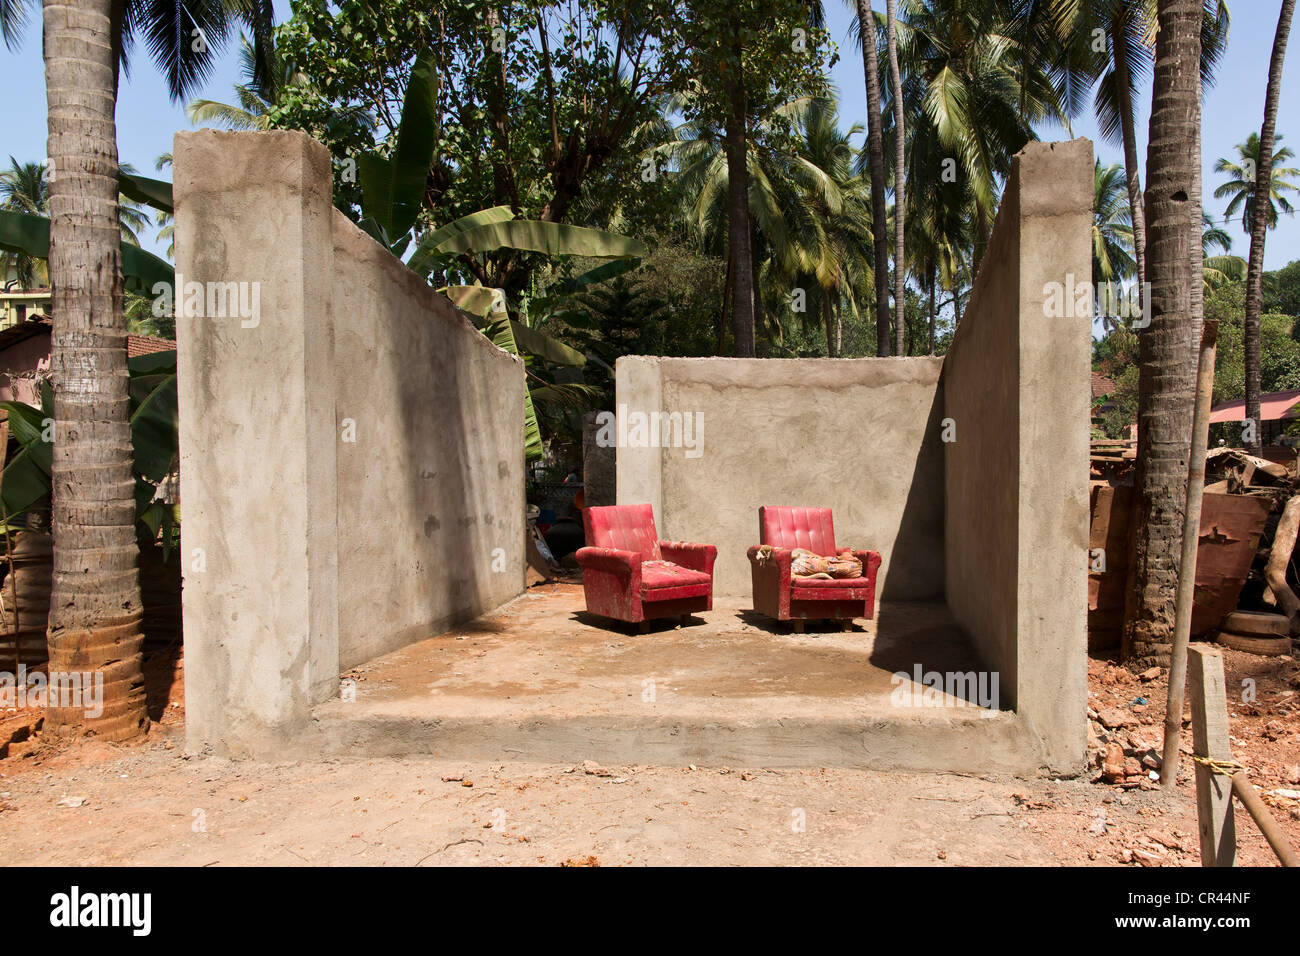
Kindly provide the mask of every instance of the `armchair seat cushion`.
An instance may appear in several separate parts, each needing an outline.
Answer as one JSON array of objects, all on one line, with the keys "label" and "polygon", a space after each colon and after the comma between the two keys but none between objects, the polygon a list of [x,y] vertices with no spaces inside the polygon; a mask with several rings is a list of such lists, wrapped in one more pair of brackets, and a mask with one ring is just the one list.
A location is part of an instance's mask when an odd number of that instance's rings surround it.
[{"label": "armchair seat cushion", "polygon": [[791,576],[791,587],[798,589],[830,589],[853,588],[865,588],[871,585],[870,579],[863,577],[831,579]]},{"label": "armchair seat cushion", "polygon": [[792,600],[797,601],[871,601],[874,595],[874,586],[872,580],[865,578],[839,579],[821,579],[792,578],[790,594]]},{"label": "armchair seat cushion", "polygon": [[686,568],[672,562],[663,560],[644,560],[641,565],[643,590],[648,592],[668,588],[675,588],[697,586],[710,586],[711,576],[706,573]]}]

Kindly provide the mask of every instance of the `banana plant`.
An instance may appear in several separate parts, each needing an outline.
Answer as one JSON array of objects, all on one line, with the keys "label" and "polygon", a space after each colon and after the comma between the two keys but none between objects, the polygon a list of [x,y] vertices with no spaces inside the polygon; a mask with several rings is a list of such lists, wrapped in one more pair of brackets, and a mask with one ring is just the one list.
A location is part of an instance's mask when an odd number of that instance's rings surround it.
[{"label": "banana plant", "polygon": [[[133,469],[136,485],[137,532],[143,541],[157,540],[161,534],[165,559],[170,556],[180,519],[177,506],[155,500],[159,484],[176,469],[179,457],[176,354],[175,350],[133,357],[128,360]],[[10,522],[38,504],[51,493],[53,422],[53,392],[47,380],[39,386],[40,408],[15,401],[0,402],[0,408],[6,412],[12,433],[20,447],[0,474],[0,504]]]},{"label": "banana plant", "polygon": [[[614,260],[572,281],[572,290],[633,269],[646,253],[645,245],[629,237],[580,226],[517,218],[508,205],[483,209],[417,235],[416,229],[437,144],[435,65],[431,57],[423,57],[412,68],[392,149],[386,155],[376,151],[365,153],[356,163],[362,198],[360,227],[400,258],[416,243],[404,262],[426,281],[453,270],[460,256],[485,254],[504,249],[538,253],[553,257],[579,256]],[[479,286],[444,285],[437,289],[471,317],[476,327],[499,347],[524,360],[528,386],[525,397],[526,457],[531,460],[544,455],[534,401],[571,401],[580,396],[582,385],[556,385],[538,376],[532,367],[539,362],[579,369],[588,361],[583,353],[511,315],[502,290]]]}]

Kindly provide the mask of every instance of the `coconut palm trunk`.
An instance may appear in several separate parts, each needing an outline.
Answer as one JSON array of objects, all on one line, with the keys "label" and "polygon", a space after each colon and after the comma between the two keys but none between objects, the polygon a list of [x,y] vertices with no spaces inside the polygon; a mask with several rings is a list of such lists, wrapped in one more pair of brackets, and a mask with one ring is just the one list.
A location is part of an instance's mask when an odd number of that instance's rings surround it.
[{"label": "coconut palm trunk", "polygon": [[1133,98],[1133,81],[1131,65],[1124,53],[1124,45],[1118,41],[1126,29],[1126,18],[1133,14],[1128,3],[1116,4],[1116,15],[1111,25],[1112,37],[1112,48],[1125,168],[1133,234],[1134,254],[1139,302],[1144,301],[1146,276],[1146,227],[1138,157]]},{"label": "coconut palm trunk", "polygon": [[49,265],[52,290],[53,330],[51,360],[54,382],[54,437],[52,479],[54,566],[48,636],[51,673],[102,677],[102,713],[95,718],[52,689],[44,730],[53,737],[92,733],[101,739],[120,740],[140,734],[147,726],[142,660],[141,604],[138,578],[125,322],[119,264],[117,149],[115,131],[116,65],[112,0],[86,0],[75,5],[44,0],[44,51],[48,109],[48,154],[52,167]]},{"label": "coconut palm trunk", "polygon": [[1260,434],[1261,368],[1260,320],[1262,308],[1262,275],[1268,219],[1269,199],[1271,192],[1276,123],[1280,96],[1280,86],[1287,42],[1296,0],[1283,0],[1271,55],[1263,125],[1261,129],[1255,189],[1251,206],[1251,242],[1247,267],[1244,330],[1246,418],[1254,423],[1253,442],[1247,443],[1251,451],[1258,454],[1262,443]]},{"label": "coconut palm trunk", "polygon": [[1139,336],[1139,390],[1136,501],[1122,655],[1133,667],[1169,663],[1174,623],[1174,600],[1177,587],[1200,325],[1199,296],[1192,295],[1202,282],[1198,257],[1200,216],[1199,133],[1202,0],[1160,0],[1147,164],[1147,263],[1152,322]]},{"label": "coconut palm trunk", "polygon": [[[730,257],[732,264],[732,323],[735,357],[752,357],[756,355],[755,339],[754,274],[748,194],[747,151],[747,109],[745,89],[741,78],[729,76],[724,83],[729,105],[725,134],[725,143],[728,172],[728,209]],[[734,50],[736,63],[743,62],[738,40]]]},{"label": "coconut palm trunk", "polygon": [[932,356],[936,354],[936,300],[937,266],[931,262],[929,273],[929,306],[928,315],[929,349],[928,354]]},{"label": "coconut palm trunk", "polygon": [[820,307],[827,344],[827,357],[837,357],[835,337],[834,315],[830,290],[824,287],[819,290]]},{"label": "coconut palm trunk", "polygon": [[874,277],[876,309],[877,354],[882,357],[890,355],[887,216],[885,197],[885,173],[880,91],[874,14],[869,0],[855,0],[862,41],[867,103],[868,153],[871,186]]},{"label": "coconut palm trunk", "polygon": [[901,356],[907,354],[905,338],[905,285],[907,272],[905,258],[905,139],[904,106],[898,55],[894,0],[887,0],[887,39],[889,70],[894,109],[895,127],[894,181],[895,205],[894,265],[895,353]]}]

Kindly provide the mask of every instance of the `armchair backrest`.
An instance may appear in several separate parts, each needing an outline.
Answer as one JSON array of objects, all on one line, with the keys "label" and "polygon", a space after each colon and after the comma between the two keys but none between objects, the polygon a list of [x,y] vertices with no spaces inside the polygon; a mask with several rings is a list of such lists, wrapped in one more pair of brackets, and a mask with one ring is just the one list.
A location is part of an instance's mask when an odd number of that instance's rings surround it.
[{"label": "armchair backrest", "polygon": [[776,507],[765,506],[759,508],[760,532],[760,544],[783,548],[801,548],[819,555],[829,556],[836,553],[831,508]]},{"label": "armchair backrest", "polygon": [[647,504],[602,506],[588,507],[583,510],[583,520],[587,546],[610,548],[641,553],[643,560],[660,560],[661,556],[651,505]]}]

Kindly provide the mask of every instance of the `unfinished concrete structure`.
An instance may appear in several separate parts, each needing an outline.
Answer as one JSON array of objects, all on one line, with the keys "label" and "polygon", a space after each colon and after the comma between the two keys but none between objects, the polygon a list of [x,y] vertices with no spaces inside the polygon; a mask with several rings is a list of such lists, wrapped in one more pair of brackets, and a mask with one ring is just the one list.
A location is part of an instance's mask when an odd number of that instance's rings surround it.
[{"label": "unfinished concrete structure", "polygon": [[325,148],[300,132],[244,133],[178,132],[174,147],[182,496],[184,512],[187,737],[190,746],[235,755],[272,755],[307,727],[314,704],[339,696],[339,674],[350,666],[498,606],[522,591],[524,571],[523,426],[524,378],[520,361],[492,345],[447,301],[333,207],[331,160]]},{"label": "unfinished concrete structure", "polygon": [[[189,744],[233,754],[432,754],[453,759],[694,763],[710,766],[848,766],[937,770],[1081,770],[1085,745],[1088,315],[1048,316],[1048,287],[1090,277],[1091,144],[1033,144],[1016,160],[969,308],[946,359],[774,360],[623,358],[616,367],[619,413],[691,412],[675,443],[622,441],[617,452],[617,501],[652,503],[661,536],[717,544],[717,604],[684,627],[633,637],[585,614],[576,591],[521,592],[523,577],[522,367],[477,334],[460,314],[330,206],[329,156],[303,135],[199,133],[177,135],[176,162],[178,282],[259,284],[260,318],[183,314],[178,290],[186,561],[185,617]],[[750,611],[746,547],[758,542],[757,508],[765,504],[833,507],[838,543],[882,552],[877,618],[847,634],[793,635]],[[930,697],[924,674],[996,677],[991,689],[949,684]],[[339,695],[339,677],[356,665],[355,698]]]},{"label": "unfinished concrete structure", "polygon": [[[620,443],[617,469],[618,503],[651,502],[663,536],[717,545],[716,593],[738,599],[750,593],[746,548],[757,543],[759,505],[833,507],[836,544],[881,552],[879,636],[891,627],[888,602],[940,598],[989,670],[998,672],[1002,706],[1012,708],[1025,736],[1024,762],[1066,769],[1081,767],[1085,750],[1087,496],[1090,311],[1074,308],[1073,292],[1091,279],[1092,149],[1088,141],[1030,144],[1016,159],[970,302],[944,359],[767,360],[624,357],[616,364],[617,399],[622,416],[693,416],[704,440],[693,450],[651,428],[649,441]],[[1055,314],[1065,289],[1069,308]]]}]

